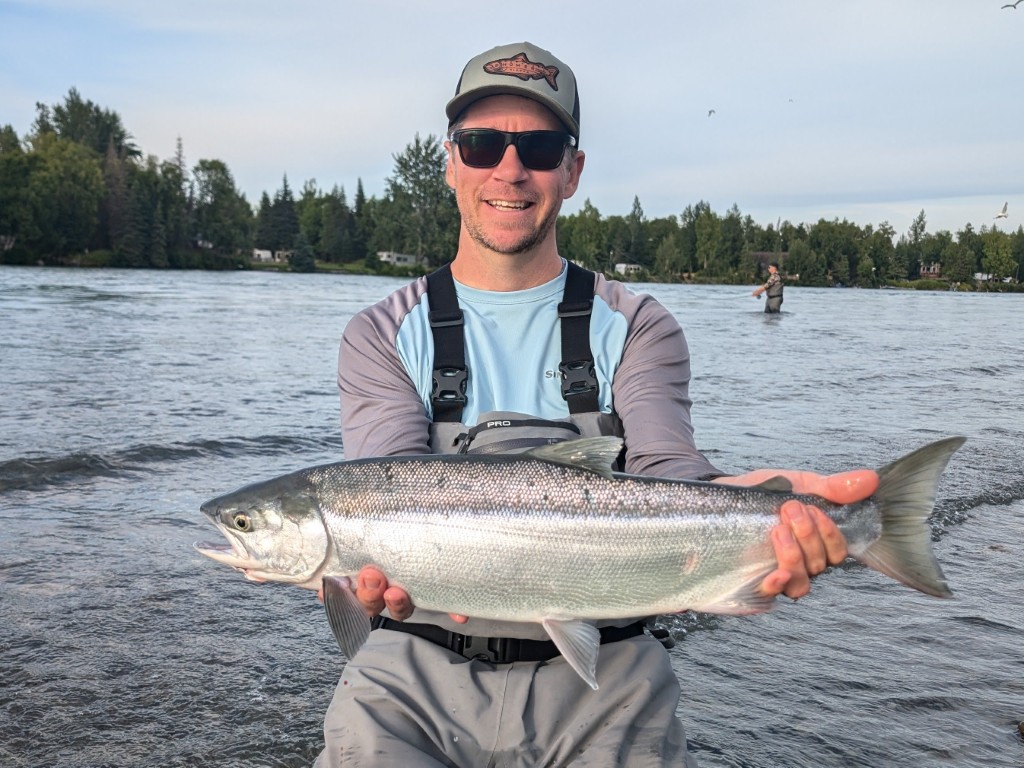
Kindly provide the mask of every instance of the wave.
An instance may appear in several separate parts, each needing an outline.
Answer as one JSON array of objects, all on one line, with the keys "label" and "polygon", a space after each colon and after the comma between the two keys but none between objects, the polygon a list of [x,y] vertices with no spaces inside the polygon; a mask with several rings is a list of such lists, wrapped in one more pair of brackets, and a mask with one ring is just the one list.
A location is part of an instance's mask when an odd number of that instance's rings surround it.
[{"label": "wave", "polygon": [[106,453],[82,452],[53,457],[26,457],[0,462],[0,493],[12,490],[38,490],[52,486],[74,483],[94,477],[114,477],[126,474],[149,471],[160,465],[206,457],[267,456],[292,455],[308,453],[342,456],[342,442],[340,436],[333,435],[320,437],[301,437],[273,435],[250,437],[237,437],[166,444],[146,444]]}]

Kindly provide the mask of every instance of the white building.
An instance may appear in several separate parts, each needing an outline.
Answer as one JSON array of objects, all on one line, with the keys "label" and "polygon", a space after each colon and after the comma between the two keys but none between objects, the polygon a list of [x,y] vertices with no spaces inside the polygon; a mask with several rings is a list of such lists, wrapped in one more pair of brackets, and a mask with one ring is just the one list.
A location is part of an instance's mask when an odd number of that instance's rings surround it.
[{"label": "white building", "polygon": [[376,253],[378,258],[381,262],[397,266],[419,266],[425,264],[426,260],[420,256],[387,251],[380,251]]}]

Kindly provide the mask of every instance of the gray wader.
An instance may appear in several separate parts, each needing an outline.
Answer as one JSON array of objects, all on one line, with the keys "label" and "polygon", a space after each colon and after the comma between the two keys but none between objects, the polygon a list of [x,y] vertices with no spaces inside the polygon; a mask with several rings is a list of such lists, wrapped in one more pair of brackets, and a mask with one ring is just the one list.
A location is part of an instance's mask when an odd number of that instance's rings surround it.
[{"label": "gray wader", "polygon": [[[571,766],[599,768],[697,768],[687,751],[683,726],[675,714],[681,692],[664,645],[643,631],[643,623],[601,627],[602,643],[597,670],[599,690],[593,691],[547,641],[464,636],[446,615],[435,624],[417,624],[414,617],[409,623],[376,618],[369,640],[346,666],[324,721],[325,746],[315,768],[347,766],[415,768],[523,768]],[[473,428],[461,423],[467,381],[462,320],[448,267],[428,277],[435,348],[433,410],[430,438],[432,453],[506,453],[584,436],[624,435],[618,415],[600,412],[589,337],[594,275],[570,264],[565,294],[559,308],[563,345],[563,396],[571,409],[568,419],[548,420],[511,412],[485,412]]]}]

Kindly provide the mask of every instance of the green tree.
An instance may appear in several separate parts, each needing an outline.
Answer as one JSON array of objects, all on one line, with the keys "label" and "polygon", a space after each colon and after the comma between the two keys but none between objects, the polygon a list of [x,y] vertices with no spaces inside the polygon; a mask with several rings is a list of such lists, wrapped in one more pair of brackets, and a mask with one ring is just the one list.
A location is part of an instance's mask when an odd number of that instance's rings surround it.
[{"label": "green tree", "polygon": [[670,281],[678,280],[683,270],[683,257],[682,250],[679,244],[678,235],[670,234],[658,243],[655,253],[655,274],[660,279]]},{"label": "green tree", "polygon": [[578,213],[567,216],[560,216],[556,229],[559,251],[565,258],[590,269],[601,271],[609,268],[605,226],[598,210],[587,198]]},{"label": "green tree", "polygon": [[987,273],[992,275],[993,280],[1000,281],[1006,278],[1015,276],[1017,265],[1012,256],[1010,240],[1004,233],[992,227],[991,230],[981,232],[984,245],[984,254],[982,264],[983,270]]},{"label": "green tree", "polygon": [[894,249],[894,230],[888,222],[883,222],[876,230],[869,226],[865,229],[865,237],[859,242],[860,256],[858,267],[858,284],[874,286],[885,282]]},{"label": "green tree", "polygon": [[195,210],[196,236],[201,245],[223,254],[231,254],[251,247],[252,212],[243,194],[237,190],[232,176],[225,163],[219,160],[203,160],[199,161],[193,170],[195,182]]},{"label": "green tree", "polygon": [[710,204],[702,200],[697,203],[686,207],[683,211],[680,218],[680,245],[683,256],[683,262],[685,271],[692,273],[702,269],[702,263],[698,256],[697,220],[706,212],[711,213]]},{"label": "green tree", "polygon": [[178,137],[174,157],[161,164],[159,175],[159,203],[162,210],[162,217],[168,263],[173,266],[185,266],[186,255],[191,251],[191,237],[193,217],[192,204],[192,186],[184,154],[182,139]]},{"label": "green tree", "polygon": [[648,256],[648,246],[646,230],[646,218],[638,197],[635,196],[630,214],[625,218],[628,230],[628,241],[625,246],[624,256],[627,262],[640,265],[645,268],[651,268]]},{"label": "green tree", "polygon": [[275,195],[271,209],[271,236],[272,250],[288,250],[292,249],[300,230],[298,215],[293,194],[288,183],[287,174],[283,179],[282,186]]},{"label": "green tree", "polygon": [[[387,231],[387,242],[377,236],[378,250],[394,250],[426,257],[432,267],[453,259],[458,243],[459,219],[455,196],[445,179],[446,155],[441,141],[432,134],[422,141],[417,133],[413,142],[401,153],[394,156],[395,164],[393,174],[386,180],[385,215],[395,217]],[[378,216],[374,223],[379,226],[386,226]]]},{"label": "green tree", "polygon": [[32,160],[23,149],[15,131],[9,124],[0,128],[0,256],[14,248],[17,243],[32,231],[32,216],[26,195]]},{"label": "green tree", "polygon": [[830,221],[822,219],[809,230],[807,241],[812,251],[823,258],[827,272],[831,274],[834,282],[846,285],[855,283],[857,279],[857,262],[859,258],[862,233],[857,226],[845,220],[841,222],[837,219]]},{"label": "green tree", "polygon": [[972,263],[971,275],[972,279],[975,272],[982,271],[982,260],[984,253],[984,244],[982,236],[974,230],[972,225],[968,223],[965,225],[964,229],[957,232],[957,243],[964,247],[970,255]]},{"label": "green tree", "polygon": [[305,234],[300,232],[296,237],[288,259],[291,271],[300,272],[315,272],[315,258],[313,249],[306,237]]},{"label": "green tree", "polygon": [[309,179],[304,183],[299,199],[295,205],[299,226],[299,230],[305,237],[315,253],[323,253],[322,236],[324,208],[324,197],[319,190],[315,179]]},{"label": "green tree", "polygon": [[75,142],[92,149],[97,155],[104,156],[110,147],[119,158],[139,158],[142,154],[122,124],[120,116],[115,112],[101,108],[90,100],[83,100],[76,88],[71,87],[63,103],[50,107],[37,102],[36,134],[53,133],[63,139]]},{"label": "green tree", "polygon": [[717,261],[721,264],[728,274],[738,276],[741,260],[748,249],[746,245],[746,237],[740,212],[737,204],[733,205],[721,221],[721,239]]},{"label": "green tree", "polygon": [[63,140],[52,133],[34,138],[34,161],[27,183],[26,198],[32,220],[33,250],[41,256],[52,256],[60,258],[86,249],[97,225],[99,206],[104,192],[103,179],[96,153],[75,142]]},{"label": "green tree", "polygon": [[945,247],[941,255],[942,275],[953,282],[968,282],[972,280],[975,269],[974,256],[962,243],[950,241]]},{"label": "green tree", "polygon": [[788,275],[799,276],[800,284],[806,286],[823,286],[828,285],[828,277],[825,260],[822,256],[814,252],[806,240],[794,240],[789,245],[788,256],[786,262],[786,271]]},{"label": "green tree", "polygon": [[273,251],[276,241],[273,231],[273,224],[272,203],[268,194],[265,190],[261,196],[255,220],[254,248]]},{"label": "green tree", "polygon": [[330,193],[323,198],[321,220],[321,244],[322,252],[327,260],[342,263],[349,263],[364,258],[366,251],[358,248],[356,242],[356,224],[354,215],[347,202],[347,198],[343,187],[335,186]]},{"label": "green tree", "polygon": [[728,273],[728,265],[720,257],[720,245],[722,240],[721,221],[715,213],[709,207],[701,211],[694,222],[697,241],[697,259],[702,276],[721,276]]}]

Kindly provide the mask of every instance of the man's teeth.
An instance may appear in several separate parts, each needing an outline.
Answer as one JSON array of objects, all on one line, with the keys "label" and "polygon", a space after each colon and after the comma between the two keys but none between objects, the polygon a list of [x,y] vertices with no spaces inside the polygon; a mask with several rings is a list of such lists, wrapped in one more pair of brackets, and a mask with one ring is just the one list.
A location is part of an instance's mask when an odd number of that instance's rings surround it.
[{"label": "man's teeth", "polygon": [[511,201],[493,200],[489,202],[493,207],[514,210],[521,210],[527,208],[529,203],[522,201]]}]

